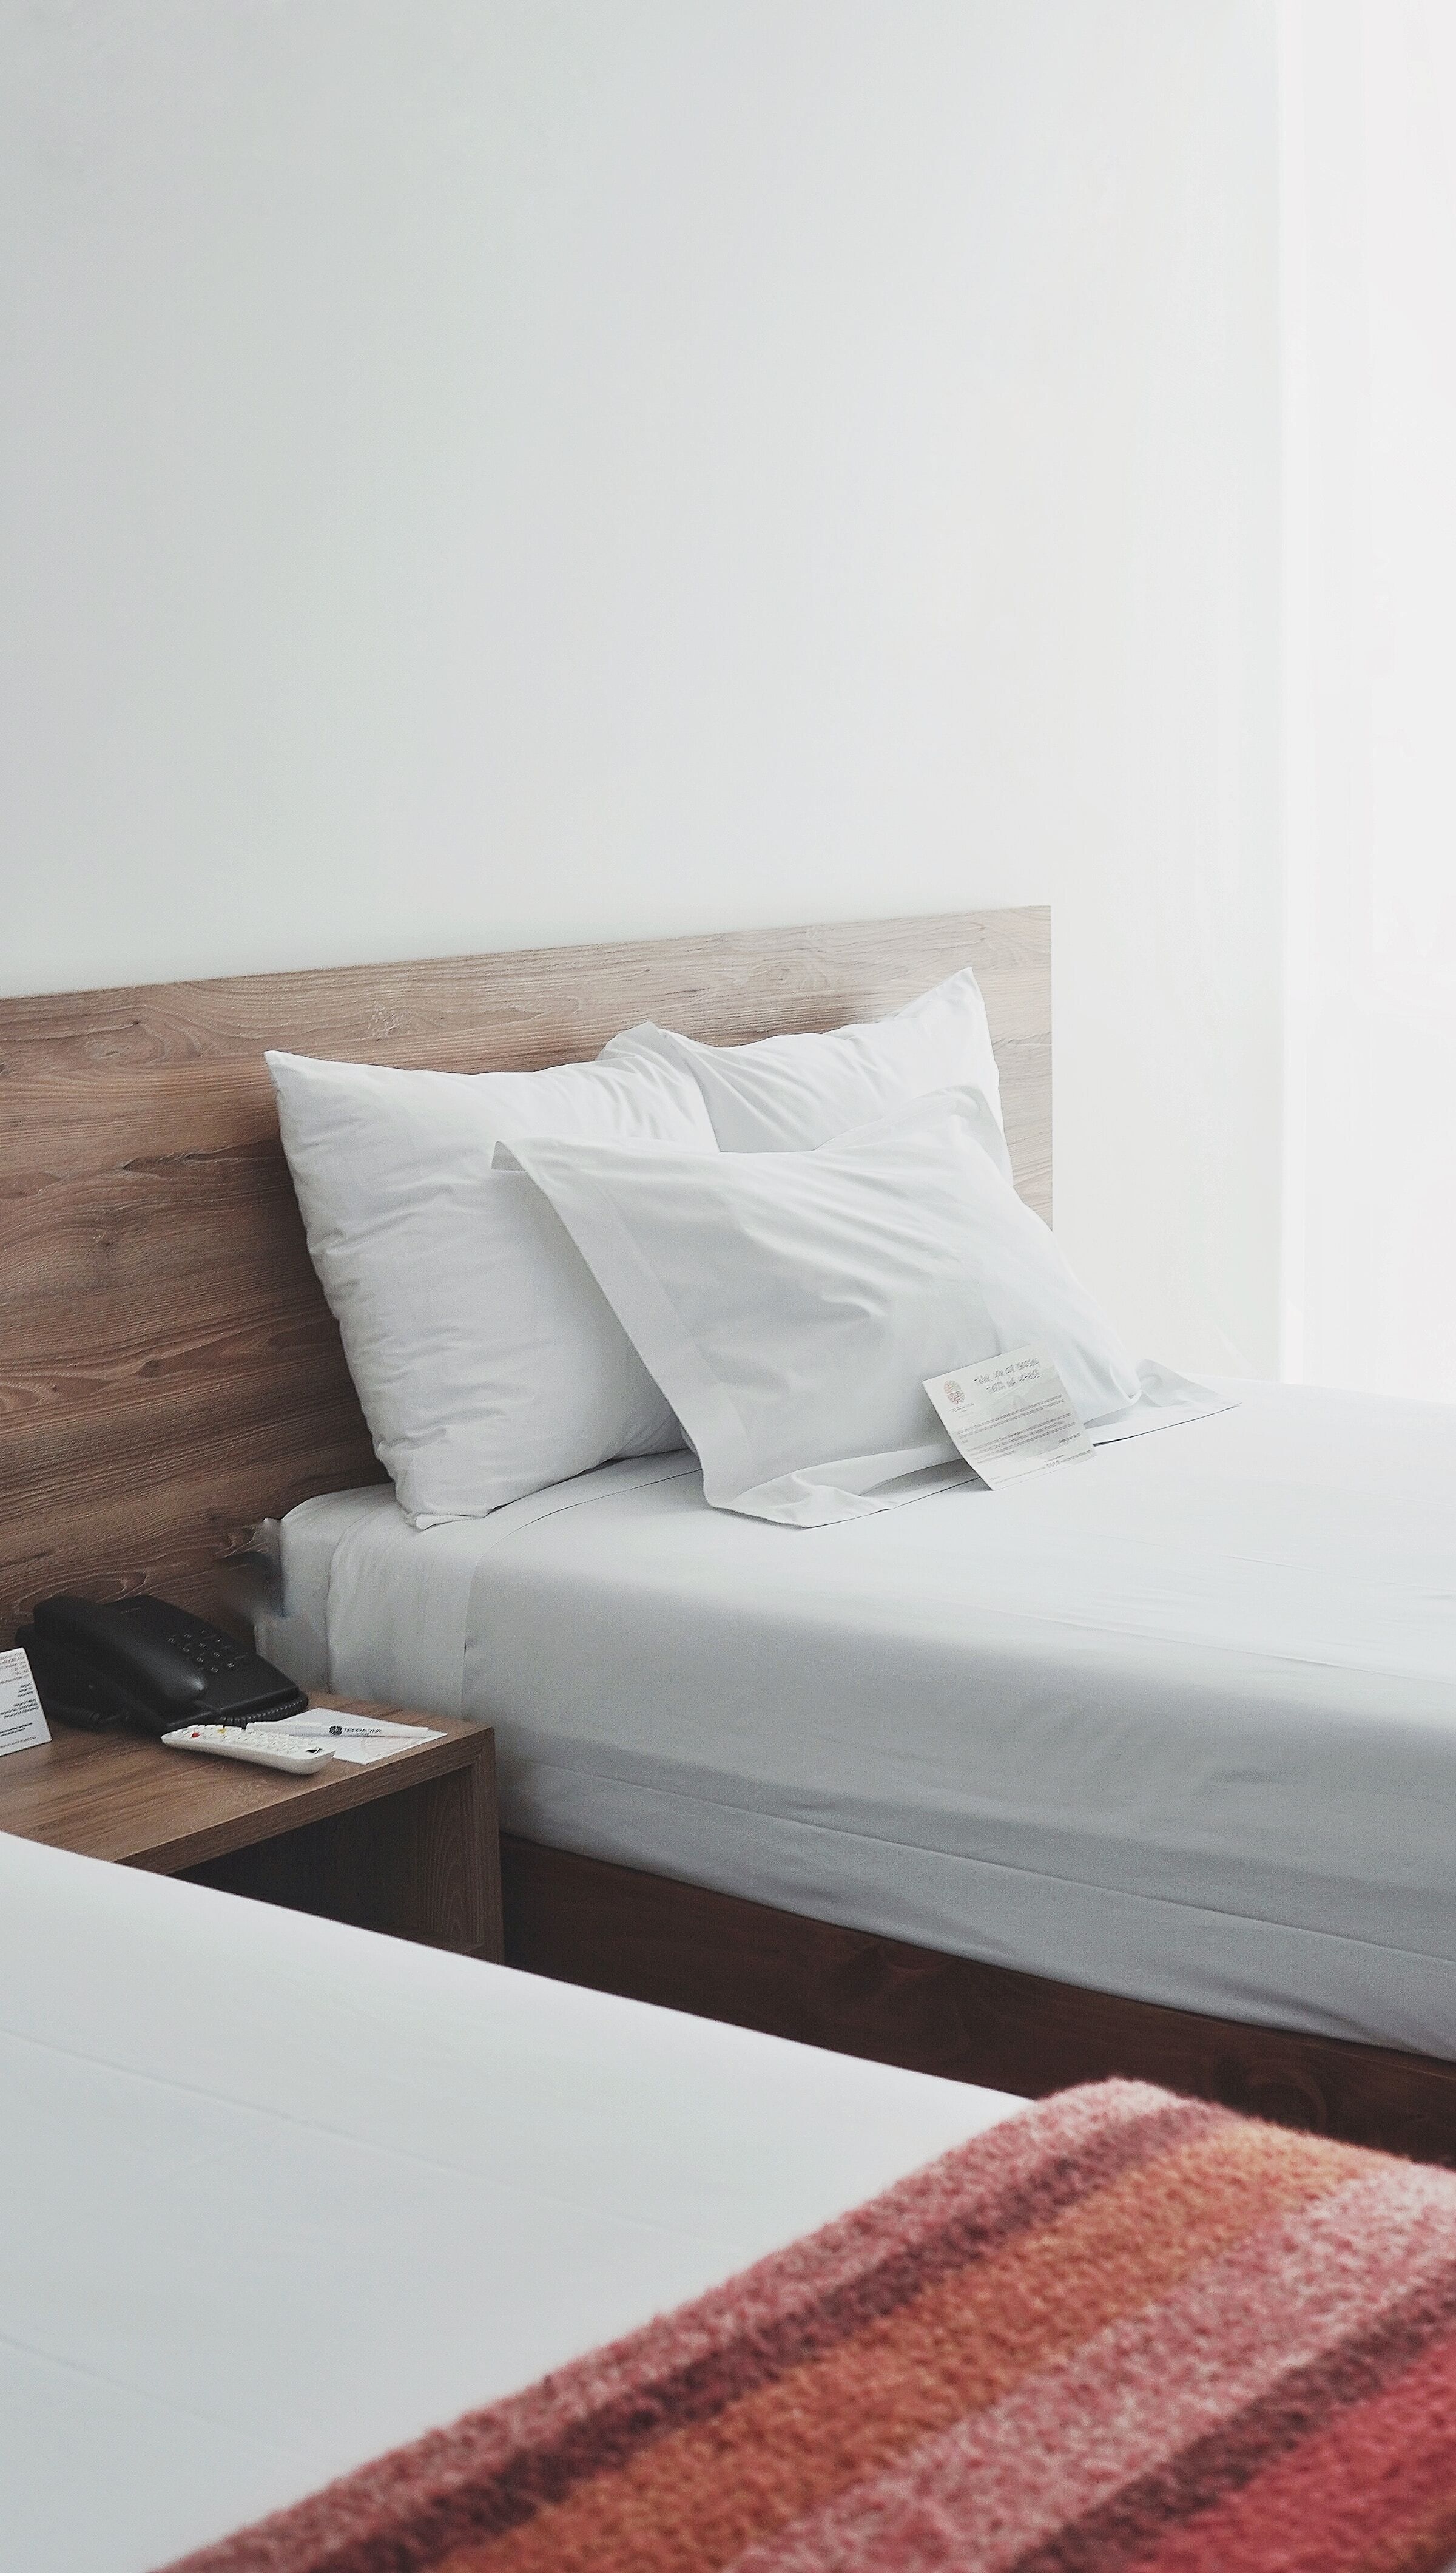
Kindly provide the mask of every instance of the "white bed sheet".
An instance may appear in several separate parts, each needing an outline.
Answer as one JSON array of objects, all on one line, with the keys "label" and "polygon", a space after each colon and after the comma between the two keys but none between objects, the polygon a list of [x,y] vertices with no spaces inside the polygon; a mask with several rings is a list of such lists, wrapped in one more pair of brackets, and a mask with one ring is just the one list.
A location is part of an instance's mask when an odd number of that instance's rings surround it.
[{"label": "white bed sheet", "polygon": [[332,2476],[669,2308],[1010,2112],[1007,2099],[624,2003],[0,1836],[0,2561],[31,2573],[142,2573],[314,2489]]},{"label": "white bed sheet", "polygon": [[931,1945],[1174,2006],[1456,2055],[1456,1407],[1239,1384],[1237,1407],[991,1492],[967,1486],[861,1522],[801,1532],[708,1510],[688,1457],[617,1464],[479,1520],[412,1532],[384,1488],[308,1503],[284,1524],[287,1618],[264,1644],[306,1680],[490,1720],[497,1728],[505,1825],[537,1839]]}]

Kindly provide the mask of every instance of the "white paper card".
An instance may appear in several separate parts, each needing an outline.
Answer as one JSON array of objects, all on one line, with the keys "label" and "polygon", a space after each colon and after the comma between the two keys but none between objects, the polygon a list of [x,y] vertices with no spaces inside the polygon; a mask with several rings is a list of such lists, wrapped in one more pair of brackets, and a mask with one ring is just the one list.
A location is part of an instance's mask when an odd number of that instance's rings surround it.
[{"label": "white paper card", "polygon": [[50,1742],[51,1738],[25,1652],[18,1648],[0,1652],[0,1756]]},{"label": "white paper card", "polygon": [[1035,1346],[1028,1346],[925,1380],[925,1388],[960,1452],[992,1488],[1030,1472],[1090,1455],[1093,1447],[1054,1362]]},{"label": "white paper card", "polygon": [[445,1737],[435,1729],[414,1725],[401,1725],[350,1710],[318,1708],[278,1720],[272,1729],[330,1749],[338,1759],[352,1765],[370,1765],[415,1746]]}]

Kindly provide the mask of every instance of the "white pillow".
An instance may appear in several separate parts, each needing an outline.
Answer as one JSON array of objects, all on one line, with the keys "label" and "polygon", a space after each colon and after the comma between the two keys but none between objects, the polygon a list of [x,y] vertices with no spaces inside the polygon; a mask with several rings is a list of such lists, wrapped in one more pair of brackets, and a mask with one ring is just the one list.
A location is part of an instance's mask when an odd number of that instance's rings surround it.
[{"label": "white pillow", "polygon": [[525,1179],[489,1167],[499,1138],[540,1131],[679,1146],[685,1156],[717,1154],[699,1092],[685,1075],[662,1063],[568,1066],[535,1074],[457,1075],[357,1065],[269,1053],[283,1137],[316,1267],[342,1331],[348,1361],[377,1453],[414,1525],[481,1513],[617,1456],[680,1447],[683,1433],[550,1209]]},{"label": "white pillow", "polygon": [[878,1022],[851,1025],[825,1034],[791,1034],[728,1048],[710,1046],[645,1023],[610,1041],[601,1059],[639,1060],[650,1054],[691,1073],[701,1088],[718,1146],[728,1153],[809,1150],[880,1118],[912,1100],[955,1088],[976,1087],[994,1111],[985,1139],[1005,1177],[1012,1178],[1002,1127],[999,1078],[983,997],[969,966],[901,1010]]},{"label": "white pillow", "polygon": [[923,1390],[923,1378],[1035,1341],[1054,1358],[1085,1421],[1122,1410],[1139,1396],[1138,1374],[1103,1315],[1071,1274],[1048,1229],[1001,1176],[984,1148],[993,1113],[978,1089],[931,1098],[814,1152],[696,1157],[684,1153],[536,1139],[503,1147],[552,1202],[650,1371],[671,1400],[702,1463],[705,1495],[713,1505],[802,1527],[858,1516],[969,1475]]}]

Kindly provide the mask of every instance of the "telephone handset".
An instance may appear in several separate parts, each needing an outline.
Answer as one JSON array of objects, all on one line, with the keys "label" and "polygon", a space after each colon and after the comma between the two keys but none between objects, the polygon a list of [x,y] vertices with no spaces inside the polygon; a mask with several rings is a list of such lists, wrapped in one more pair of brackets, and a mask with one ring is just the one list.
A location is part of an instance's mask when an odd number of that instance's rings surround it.
[{"label": "telephone handset", "polygon": [[62,1594],[36,1604],[31,1625],[20,1630],[15,1640],[26,1652],[46,1716],[89,1727],[123,1726],[160,1735],[188,1721],[238,1724],[305,1711],[307,1698],[286,1675],[245,1646],[197,1616],[143,1592],[106,1604]]}]

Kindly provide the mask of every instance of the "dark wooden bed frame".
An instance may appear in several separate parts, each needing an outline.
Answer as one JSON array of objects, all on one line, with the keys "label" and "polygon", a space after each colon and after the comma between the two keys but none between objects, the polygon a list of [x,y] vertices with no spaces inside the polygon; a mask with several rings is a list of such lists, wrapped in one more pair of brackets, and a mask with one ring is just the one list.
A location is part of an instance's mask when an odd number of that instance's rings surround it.
[{"label": "dark wooden bed frame", "polygon": [[501,1841],[506,1960],[547,1975],[843,2052],[1031,2097],[1113,2074],[1142,2079],[1283,2123],[1435,2161],[1456,2162],[1456,2065],[1398,2050],[1243,2024],[1127,1999],[800,1916],[747,1900],[504,1836]]},{"label": "dark wooden bed frame", "polygon": [[[0,1636],[45,1592],[73,1586],[103,1597],[144,1585],[238,1623],[259,1575],[254,1528],[312,1494],[376,1479],[379,1472],[306,1247],[279,1141],[264,1047],[452,1070],[526,1068],[591,1057],[616,1029],[647,1016],[723,1043],[884,1014],[969,961],[981,977],[997,1047],[1018,1187],[1051,1217],[1051,963],[1049,914],[1033,909],[475,957],[0,1001]],[[1114,2071],[1428,2158],[1456,2161],[1456,2064],[1391,2050],[1208,2019],[943,1954],[508,1838],[504,1854],[508,1958],[531,1970],[849,2052],[1031,2095]]]}]

